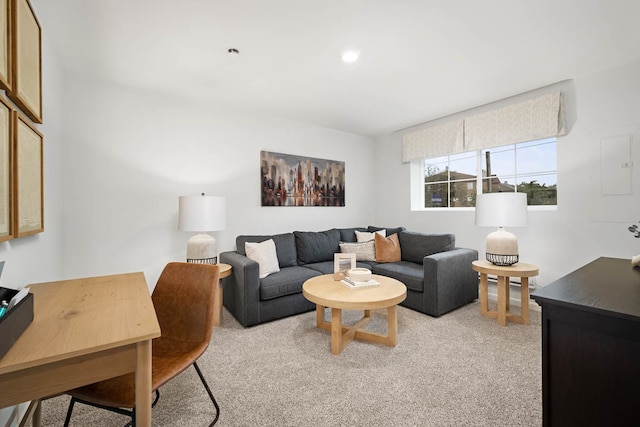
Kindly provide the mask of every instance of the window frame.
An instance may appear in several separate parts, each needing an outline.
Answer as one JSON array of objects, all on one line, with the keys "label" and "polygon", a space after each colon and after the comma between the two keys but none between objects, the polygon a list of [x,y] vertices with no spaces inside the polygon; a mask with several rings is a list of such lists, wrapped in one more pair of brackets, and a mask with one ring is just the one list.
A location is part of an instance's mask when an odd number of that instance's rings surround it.
[{"label": "window frame", "polygon": [[[425,207],[425,162],[427,158],[414,159],[410,163],[410,177],[411,211],[432,211],[436,212],[459,211],[475,211],[475,206],[467,207]],[[476,153],[476,194],[482,194],[483,180],[487,178],[483,176],[483,157],[485,149],[467,151],[466,153]],[[528,210],[533,211],[556,211],[558,207],[559,203],[558,182],[556,182],[556,204],[552,205],[528,205]],[[558,173],[557,160],[558,141],[556,137],[544,138],[537,141],[555,140],[556,162],[556,170],[555,168],[556,181],[559,181]],[[536,141],[526,141],[517,143],[507,144],[501,147],[513,146],[516,153],[521,145],[529,144]],[[515,164],[515,180],[514,188],[517,192],[518,182],[517,163]],[[449,186],[449,195],[450,193],[451,179],[448,175],[447,185]],[[553,171],[541,171],[541,174],[548,174]],[[446,156],[449,161],[451,156],[455,156],[457,154],[451,154]],[[531,176],[529,172],[521,176]],[[453,180],[456,182],[463,182],[458,180]],[[501,148],[499,147],[490,147],[493,148]]]}]

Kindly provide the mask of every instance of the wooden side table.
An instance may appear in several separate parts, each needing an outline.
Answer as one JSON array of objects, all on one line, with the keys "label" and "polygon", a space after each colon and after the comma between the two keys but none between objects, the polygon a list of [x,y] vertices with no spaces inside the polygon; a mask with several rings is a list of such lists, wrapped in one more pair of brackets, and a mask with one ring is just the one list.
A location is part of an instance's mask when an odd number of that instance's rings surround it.
[{"label": "wooden side table", "polygon": [[215,294],[214,303],[214,320],[213,322],[215,326],[219,326],[222,321],[223,291],[222,279],[223,279],[231,275],[232,271],[232,266],[228,264],[222,263],[215,264],[219,267],[219,275],[218,290]]},{"label": "wooden side table", "polygon": [[[480,273],[480,309],[481,315],[491,318],[497,318],[499,325],[506,326],[507,320],[514,322],[528,325],[530,323],[529,314],[529,299],[528,278],[538,275],[539,270],[537,266],[530,264],[519,262],[511,266],[497,266],[485,260],[477,260],[472,262],[472,269]],[[509,312],[510,307],[510,292],[509,285],[510,277],[521,277],[521,308],[520,315],[516,315]],[[487,275],[489,274],[496,275],[498,294],[497,310],[488,310],[488,288]]]}]

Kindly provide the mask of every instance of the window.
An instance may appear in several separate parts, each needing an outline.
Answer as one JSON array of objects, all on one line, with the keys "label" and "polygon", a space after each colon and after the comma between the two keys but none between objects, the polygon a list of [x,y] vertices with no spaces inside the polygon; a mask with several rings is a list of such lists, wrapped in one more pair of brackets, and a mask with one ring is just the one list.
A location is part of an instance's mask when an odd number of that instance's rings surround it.
[{"label": "window", "polygon": [[432,159],[425,159],[424,164],[424,207],[475,207],[475,201],[477,174],[477,155],[474,151]]},{"label": "window", "polygon": [[420,185],[424,189],[420,193],[421,203],[415,204],[424,208],[475,207],[475,194],[495,192],[515,191],[527,193],[528,205],[557,205],[557,171],[556,138],[539,140],[450,155],[431,159],[424,159]]}]

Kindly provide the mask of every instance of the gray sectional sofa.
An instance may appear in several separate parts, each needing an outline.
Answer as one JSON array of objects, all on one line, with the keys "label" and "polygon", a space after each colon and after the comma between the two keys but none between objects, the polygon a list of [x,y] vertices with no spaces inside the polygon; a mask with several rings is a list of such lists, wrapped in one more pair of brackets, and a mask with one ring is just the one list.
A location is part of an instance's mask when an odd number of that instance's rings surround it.
[{"label": "gray sectional sofa", "polygon": [[[220,253],[220,262],[232,265],[232,274],[224,281],[223,304],[243,326],[249,326],[313,310],[316,306],[302,296],[302,285],[307,279],[334,271],[334,254],[340,251],[340,242],[356,242],[355,230],[372,232],[384,228],[371,226],[325,230],[320,232],[300,231],[274,235],[241,235],[236,238],[237,250]],[[455,247],[455,234],[432,234],[407,231],[404,227],[385,228],[387,237],[397,232],[401,250],[401,262],[377,263],[373,261],[358,261],[356,266],[370,268],[373,273],[394,278],[407,285],[407,297],[401,305],[436,317],[476,300],[478,296],[478,277],[471,267],[472,261],[478,260],[478,252],[473,249]],[[259,264],[246,256],[245,242],[263,242],[270,239],[274,241],[280,270],[261,279],[259,275]]]}]

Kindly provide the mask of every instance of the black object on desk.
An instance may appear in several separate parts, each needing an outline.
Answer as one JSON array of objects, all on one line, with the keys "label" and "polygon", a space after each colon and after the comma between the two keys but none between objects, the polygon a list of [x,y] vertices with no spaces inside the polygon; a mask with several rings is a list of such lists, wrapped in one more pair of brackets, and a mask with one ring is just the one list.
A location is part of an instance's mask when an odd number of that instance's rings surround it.
[{"label": "black object on desk", "polygon": [[[4,356],[31,323],[34,316],[34,294],[28,293],[22,300],[13,307],[7,311],[5,315],[0,318],[0,359]],[[10,301],[13,296],[20,291],[0,287],[0,300]]]},{"label": "black object on desk", "polygon": [[542,360],[543,426],[615,426],[638,425],[640,402],[640,269],[632,266],[630,260],[602,257],[588,264],[533,293],[531,297],[542,306]]}]

